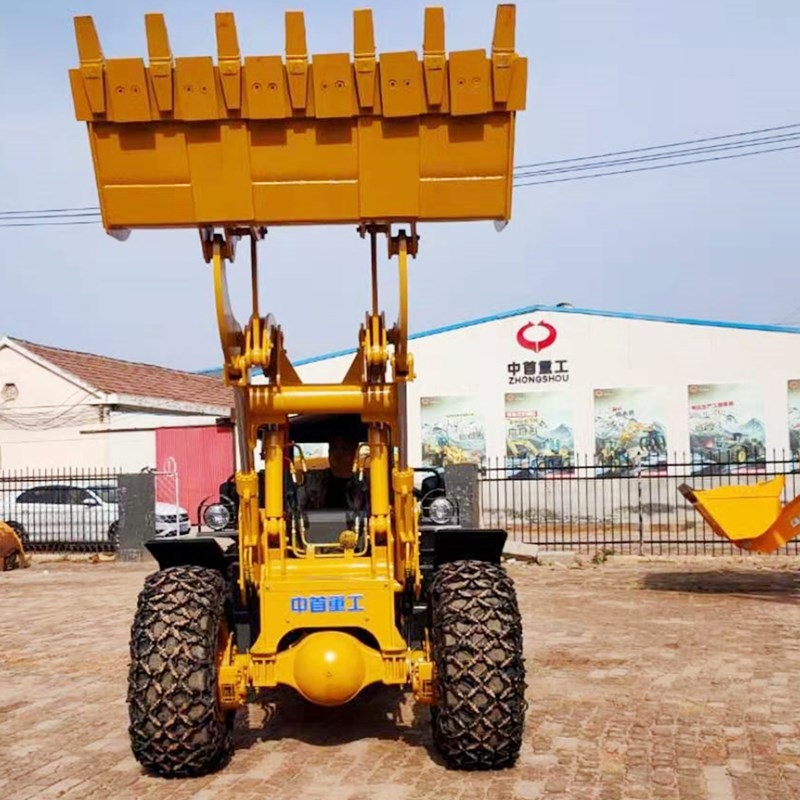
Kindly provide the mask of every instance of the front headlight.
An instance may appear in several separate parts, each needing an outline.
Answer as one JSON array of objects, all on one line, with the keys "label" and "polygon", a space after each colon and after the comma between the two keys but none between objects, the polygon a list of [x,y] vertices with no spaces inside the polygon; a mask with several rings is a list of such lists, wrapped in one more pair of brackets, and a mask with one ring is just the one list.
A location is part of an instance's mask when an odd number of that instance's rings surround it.
[{"label": "front headlight", "polygon": [[203,513],[203,520],[206,526],[216,531],[222,530],[228,527],[231,521],[231,513],[227,507],[220,503],[208,505]]},{"label": "front headlight", "polygon": [[445,497],[438,497],[432,501],[429,507],[429,514],[432,521],[436,524],[447,524],[451,522],[455,515],[455,509],[453,503]]}]

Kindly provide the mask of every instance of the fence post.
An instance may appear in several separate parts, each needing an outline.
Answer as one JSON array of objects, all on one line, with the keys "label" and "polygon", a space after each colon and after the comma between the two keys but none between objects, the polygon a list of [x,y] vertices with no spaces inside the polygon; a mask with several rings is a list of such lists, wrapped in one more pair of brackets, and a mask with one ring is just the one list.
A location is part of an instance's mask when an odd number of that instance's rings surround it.
[{"label": "fence post", "polygon": [[119,476],[120,519],[119,524],[119,549],[118,558],[122,561],[142,561],[145,555],[144,542],[153,537],[155,530],[155,482],[153,474],[143,473],[123,474]]},{"label": "fence post", "polygon": [[[641,556],[644,554],[644,528],[643,519],[642,496],[642,478],[640,473],[637,477],[638,504],[638,517],[639,539],[639,550],[638,555]],[[651,490],[648,486],[648,492]]]},{"label": "fence post", "polygon": [[448,496],[453,498],[458,504],[460,523],[463,527],[474,528],[480,526],[480,512],[478,470],[477,464],[458,464],[444,466],[446,492]]}]

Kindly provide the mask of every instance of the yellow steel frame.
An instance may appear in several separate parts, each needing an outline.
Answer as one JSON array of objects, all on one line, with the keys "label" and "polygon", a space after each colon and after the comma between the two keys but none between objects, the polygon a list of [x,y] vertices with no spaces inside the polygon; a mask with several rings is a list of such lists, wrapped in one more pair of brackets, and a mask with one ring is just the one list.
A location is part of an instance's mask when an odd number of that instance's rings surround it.
[{"label": "yellow steel frame", "polygon": [[[360,675],[358,689],[370,683],[406,684],[415,670],[427,670],[425,653],[409,651],[396,619],[395,596],[409,586],[420,589],[417,517],[413,495],[413,471],[408,466],[405,432],[405,385],[413,377],[413,358],[407,347],[407,276],[409,255],[416,255],[418,239],[414,227],[393,234],[388,225],[364,224],[359,231],[371,241],[372,308],[360,330],[358,350],[341,384],[303,384],[286,355],[280,328],[270,319],[260,317],[257,295],[256,231],[227,231],[227,235],[204,233],[204,253],[213,266],[218,325],[225,361],[225,380],[235,388],[241,464],[235,480],[240,497],[239,586],[243,602],[250,586],[258,592],[262,623],[260,635],[248,653],[231,653],[221,665],[222,696],[232,705],[243,703],[245,687],[290,684],[317,702],[350,699],[352,688],[332,697],[330,688],[308,676],[302,665],[303,647],[280,649],[282,639],[297,628],[327,630],[359,628],[374,636],[378,650],[359,644],[349,651],[340,638],[328,640],[343,659],[349,654],[347,674]],[[320,552],[311,544],[301,554],[293,547],[284,507],[284,469],[289,413],[358,414],[368,425],[370,513],[368,528],[369,549],[361,555],[345,544],[330,552]],[[242,329],[231,311],[225,265],[234,258],[237,239],[244,234],[251,237],[253,308],[251,318]],[[391,329],[387,329],[378,302],[376,239],[386,234],[389,256],[397,258],[399,278],[399,319]],[[259,508],[254,457],[260,436],[264,440],[265,508]],[[293,611],[293,599],[309,597],[328,605],[320,614],[307,607]],[[250,369],[261,369],[268,383],[254,386],[250,381]],[[391,448],[397,448],[397,462],[390,459]],[[326,698],[314,693],[325,690]]]},{"label": "yellow steel frame", "polygon": [[[87,125],[104,228],[118,237],[130,228],[189,227],[199,230],[204,258],[212,265],[225,382],[234,389],[240,464],[235,480],[239,496],[239,593],[257,592],[261,611],[261,631],[248,653],[238,653],[231,637],[219,657],[219,698],[226,709],[243,704],[248,686],[292,685],[316,703],[344,703],[368,683],[410,684],[418,698],[430,703],[432,667],[428,652],[411,652],[398,626],[395,600],[399,591],[420,590],[417,518],[407,452],[406,389],[415,372],[408,346],[408,258],[418,254],[417,224],[424,221],[508,220],[511,213],[515,114],[526,106],[527,60],[515,53],[515,5],[502,3],[497,9],[492,49],[446,52],[443,9],[426,8],[422,59],[414,51],[376,54],[371,10],[354,11],[354,58],[345,53],[308,55],[303,12],[285,14],[286,56],[241,56],[233,14],[216,14],[217,64],[209,57],[173,57],[162,14],[145,15],[149,65],[139,58],[105,59],[91,16],[74,19],[80,64],[69,72],[75,115]],[[353,224],[371,242],[372,305],[359,333],[357,354],[340,384],[304,384],[287,356],[280,326],[259,311],[257,244],[271,225]],[[284,507],[284,462],[290,413],[358,414],[367,425],[370,466],[368,546],[356,553],[353,536],[343,535],[338,547],[299,546]],[[235,319],[229,297],[226,272],[243,237],[251,242],[252,312],[244,327]],[[377,239],[386,235],[389,258],[398,260],[399,312],[397,323],[387,328],[378,303]],[[265,461],[265,504],[259,507],[254,451],[261,440]],[[355,628],[368,632],[378,647],[370,648],[342,631]],[[286,648],[286,636],[300,629],[315,632]],[[266,376],[264,385],[250,382],[254,369]]]}]

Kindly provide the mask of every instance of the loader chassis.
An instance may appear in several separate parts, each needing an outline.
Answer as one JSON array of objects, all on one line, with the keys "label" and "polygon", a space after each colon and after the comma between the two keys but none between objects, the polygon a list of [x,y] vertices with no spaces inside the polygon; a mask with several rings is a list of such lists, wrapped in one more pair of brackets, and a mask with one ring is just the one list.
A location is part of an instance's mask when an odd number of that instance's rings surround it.
[{"label": "loader chassis", "polygon": [[[75,18],[80,66],[69,73],[76,117],[87,124],[105,229],[122,240],[132,228],[195,228],[212,273],[225,382],[233,390],[238,452],[238,525],[234,543],[225,547],[214,537],[148,544],[160,568],[146,579],[133,620],[128,698],[133,755],[148,769],[163,776],[197,775],[220,768],[231,757],[233,716],[256,692],[284,685],[321,706],[343,705],[372,683],[410,688],[418,702],[431,706],[432,740],[450,766],[467,769],[501,768],[514,764],[520,751],[526,704],[521,622],[514,588],[500,561],[506,532],[471,530],[420,531],[407,443],[407,384],[414,379],[413,357],[408,349],[408,259],[417,257],[421,222],[510,219],[515,113],[524,108],[528,62],[514,52],[515,7],[499,5],[490,57],[480,50],[445,53],[443,11],[426,9],[423,57],[407,52],[376,55],[371,11],[354,11],[354,62],[348,54],[308,55],[302,11],[286,13],[286,57],[241,57],[232,13],[216,14],[218,64],[207,58],[172,58],[163,16],[146,14],[149,66],[141,58],[105,59],[91,17]],[[357,352],[340,383],[305,384],[290,363],[279,324],[259,310],[258,245],[272,226],[351,223],[370,246],[371,306],[359,330]],[[296,476],[289,421],[296,414],[356,415],[366,427],[365,460],[353,467],[366,481],[366,510],[331,542],[310,541],[291,490]],[[244,326],[235,320],[226,277],[242,241],[249,244],[253,310]],[[378,301],[379,241],[398,269],[398,319],[388,327]],[[260,446],[265,463],[261,499],[254,455]]]}]

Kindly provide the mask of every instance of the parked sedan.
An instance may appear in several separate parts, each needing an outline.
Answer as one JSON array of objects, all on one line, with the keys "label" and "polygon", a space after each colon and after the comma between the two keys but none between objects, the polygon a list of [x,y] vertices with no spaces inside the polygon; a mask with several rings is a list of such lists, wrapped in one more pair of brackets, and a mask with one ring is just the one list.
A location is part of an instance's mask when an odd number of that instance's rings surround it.
[{"label": "parked sedan", "polygon": [[[0,519],[4,519],[17,530],[23,532],[32,544],[40,543],[73,545],[80,544],[117,545],[120,510],[119,505],[118,488],[112,484],[85,486],[70,484],[48,484],[28,488],[0,502]],[[161,537],[187,534],[191,528],[187,511],[173,504],[156,502],[154,512],[155,535]]]}]

